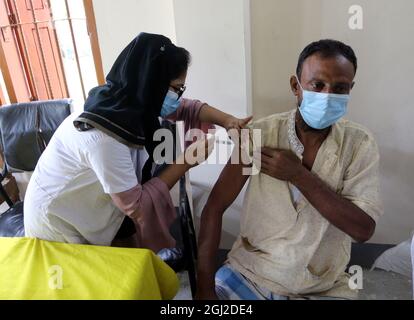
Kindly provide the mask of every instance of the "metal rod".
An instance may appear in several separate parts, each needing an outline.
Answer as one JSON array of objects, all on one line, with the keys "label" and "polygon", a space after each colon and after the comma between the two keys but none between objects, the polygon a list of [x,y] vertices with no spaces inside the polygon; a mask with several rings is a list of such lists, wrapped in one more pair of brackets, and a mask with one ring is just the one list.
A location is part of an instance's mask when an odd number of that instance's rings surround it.
[{"label": "metal rod", "polygon": [[[80,79],[81,82],[81,86],[84,100],[86,100],[86,96],[84,84],[81,69],[78,52],[77,48],[76,41],[73,28],[72,21],[69,19],[68,21],[70,28],[72,40],[74,48],[76,61]],[[70,17],[70,12],[68,2],[69,1],[65,0],[65,4],[67,15],[67,17]]]},{"label": "metal rod", "polygon": [[6,25],[0,26],[0,28],[14,27],[17,26],[35,24],[48,23],[50,22],[55,23],[53,22],[58,22],[72,20],[86,21],[86,18],[72,18],[68,17],[70,18],[54,19],[46,20],[30,22],[22,23],[18,23]]},{"label": "metal rod", "polygon": [[[44,67],[46,78],[47,83],[47,87],[49,90],[50,95],[48,96],[52,99],[54,99],[53,92],[51,86],[50,79],[47,68],[46,61],[44,54],[42,43],[39,30],[38,25],[39,24],[35,23],[36,34],[39,42],[39,46],[41,55],[41,57]],[[32,13],[33,21],[36,22],[36,16],[33,3],[33,0],[30,0],[30,4]]]},{"label": "metal rod", "polygon": [[[60,69],[62,72],[63,84],[65,92],[65,97],[69,97],[70,96],[69,89],[67,83],[66,72],[63,64],[61,46],[58,38],[56,29],[54,24],[53,23],[52,27],[54,35],[56,40],[56,44],[58,52],[58,57],[60,65]],[[49,9],[51,21],[53,21],[53,16],[52,8],[51,4],[49,0],[47,0],[47,2]],[[61,20],[65,20],[63,19],[58,19]]]}]

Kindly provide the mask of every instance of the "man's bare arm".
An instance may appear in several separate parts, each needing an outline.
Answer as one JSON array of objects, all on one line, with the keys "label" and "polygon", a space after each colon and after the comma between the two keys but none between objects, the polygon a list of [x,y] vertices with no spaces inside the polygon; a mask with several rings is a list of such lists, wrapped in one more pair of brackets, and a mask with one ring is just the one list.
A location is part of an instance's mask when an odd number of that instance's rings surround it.
[{"label": "man's bare arm", "polygon": [[222,222],[222,217],[225,211],[233,202],[241,191],[249,176],[242,174],[243,165],[239,164],[232,164],[228,163],[222,172],[211,193],[201,215],[201,220],[199,237],[198,242],[198,258],[197,275],[198,279],[197,288],[197,299],[215,299],[215,283],[214,279],[216,268],[216,258],[221,236]]},{"label": "man's bare arm", "polygon": [[331,189],[318,177],[307,170],[303,168],[302,173],[293,182],[307,200],[332,224],[350,236],[356,241],[362,243],[368,241],[374,233],[376,225],[375,221],[361,209],[350,201],[344,198]]}]

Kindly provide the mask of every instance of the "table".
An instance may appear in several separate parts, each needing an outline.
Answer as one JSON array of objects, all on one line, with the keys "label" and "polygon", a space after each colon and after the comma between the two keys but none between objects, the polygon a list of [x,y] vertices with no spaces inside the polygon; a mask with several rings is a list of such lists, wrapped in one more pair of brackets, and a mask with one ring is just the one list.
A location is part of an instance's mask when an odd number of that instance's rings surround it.
[{"label": "table", "polygon": [[179,286],[179,281],[174,271],[150,250],[140,249],[120,248],[52,242],[31,238],[0,238],[0,299],[24,300],[28,299],[45,300],[79,300],[84,299],[103,300],[149,300],[172,299],[177,293]]}]

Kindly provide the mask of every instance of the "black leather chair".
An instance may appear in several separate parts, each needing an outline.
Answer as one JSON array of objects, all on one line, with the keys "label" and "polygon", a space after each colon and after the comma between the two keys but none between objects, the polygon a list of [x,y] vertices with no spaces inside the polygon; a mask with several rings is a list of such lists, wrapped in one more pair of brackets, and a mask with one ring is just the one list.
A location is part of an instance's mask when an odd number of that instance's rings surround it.
[{"label": "black leather chair", "polygon": [[70,111],[71,99],[64,99],[60,100],[53,100],[14,104],[0,107],[0,150],[3,155],[4,167],[0,175],[0,193],[3,197],[10,208],[5,212],[0,215],[0,237],[24,237],[23,210],[23,202],[19,201],[15,203],[11,200],[1,183],[9,173],[30,172],[34,170],[38,160],[49,142],[53,134],[57,128],[66,117],[70,115]]}]

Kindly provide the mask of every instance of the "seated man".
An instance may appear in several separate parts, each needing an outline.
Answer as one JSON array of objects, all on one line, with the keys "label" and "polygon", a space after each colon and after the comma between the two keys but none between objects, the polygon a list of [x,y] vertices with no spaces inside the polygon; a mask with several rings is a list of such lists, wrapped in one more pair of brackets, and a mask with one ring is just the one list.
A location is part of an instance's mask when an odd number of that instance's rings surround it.
[{"label": "seated man", "polygon": [[241,230],[224,266],[216,272],[216,256],[221,234],[222,216],[227,207],[233,202],[249,178],[242,173],[243,165],[228,163],[214,187],[202,214],[199,241],[198,280],[198,299],[261,299],[330,298],[351,299],[356,298],[357,292],[350,289],[345,271],[350,258],[351,238],[358,242],[366,242],[373,235],[377,221],[382,212],[379,193],[379,181],[378,177],[379,153],[373,137],[365,128],[353,122],[341,119],[346,113],[349,98],[357,68],[357,59],[352,48],[340,42],[331,40],[321,40],[306,47],[300,56],[295,76],[291,77],[290,82],[293,93],[297,97],[298,109],[286,113],[276,114],[253,123],[250,128],[261,130],[261,144],[254,154],[254,160],[261,164],[260,174],[250,176],[241,216]]}]

